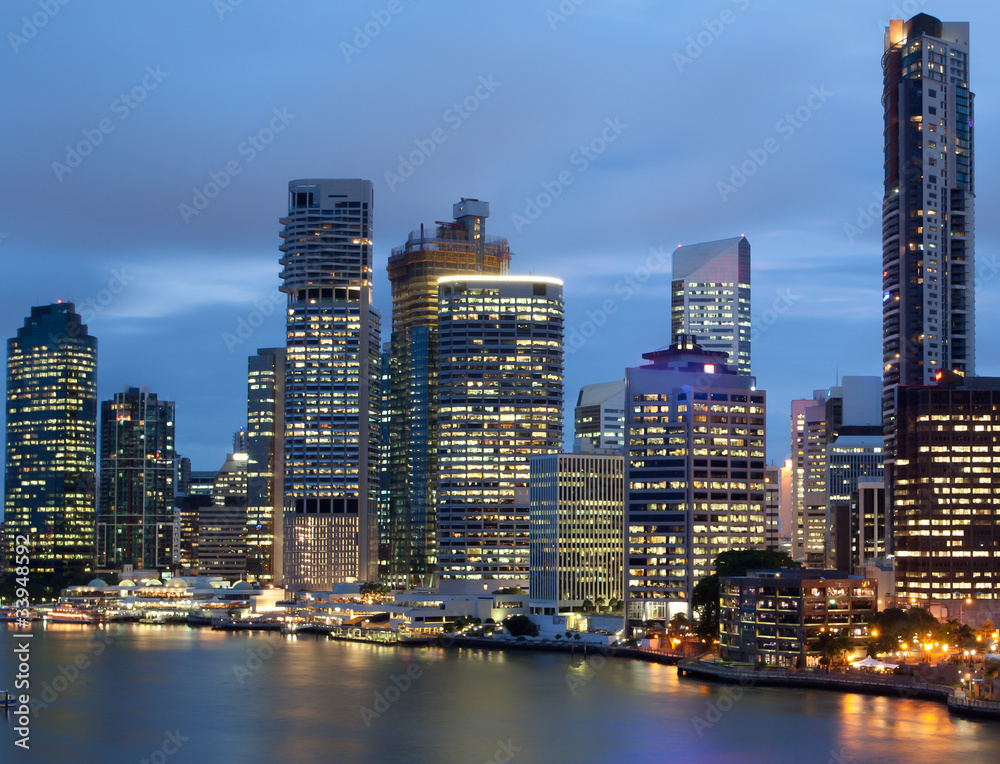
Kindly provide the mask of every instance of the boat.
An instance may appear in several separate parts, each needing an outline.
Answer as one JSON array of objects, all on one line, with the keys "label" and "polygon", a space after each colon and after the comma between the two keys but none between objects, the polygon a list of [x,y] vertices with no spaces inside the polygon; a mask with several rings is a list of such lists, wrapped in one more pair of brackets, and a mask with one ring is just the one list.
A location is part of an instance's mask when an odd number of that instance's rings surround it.
[{"label": "boat", "polygon": [[92,624],[97,621],[97,613],[93,611],[75,607],[68,605],[60,605],[51,609],[44,615],[44,619],[52,623],[59,623]]},{"label": "boat", "polygon": [[29,608],[27,611],[21,610],[13,606],[9,606],[0,609],[0,622],[12,622],[35,621],[40,620],[38,613],[34,608]]},{"label": "boat", "polygon": [[15,693],[8,691],[0,691],[0,708],[10,708],[18,705],[18,702]]}]

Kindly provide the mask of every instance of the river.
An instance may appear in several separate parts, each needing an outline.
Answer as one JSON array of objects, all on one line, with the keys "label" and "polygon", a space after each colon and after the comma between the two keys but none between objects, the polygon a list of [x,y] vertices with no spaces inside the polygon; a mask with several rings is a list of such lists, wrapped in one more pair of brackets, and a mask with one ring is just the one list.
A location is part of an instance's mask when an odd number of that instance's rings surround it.
[{"label": "river", "polygon": [[[1000,749],[1000,722],[966,720],[950,716],[942,703],[811,690],[729,687],[678,678],[674,667],[592,655],[585,661],[565,654],[385,647],[265,633],[230,633],[176,626],[112,625],[104,628],[34,624],[30,641],[30,685],[36,708],[30,722],[30,751],[15,747],[17,715],[10,712],[0,734],[0,761],[89,762],[431,762],[650,762],[844,764],[908,762],[997,762]],[[16,632],[9,626],[0,631],[0,689],[13,689],[18,662],[13,652]]]}]

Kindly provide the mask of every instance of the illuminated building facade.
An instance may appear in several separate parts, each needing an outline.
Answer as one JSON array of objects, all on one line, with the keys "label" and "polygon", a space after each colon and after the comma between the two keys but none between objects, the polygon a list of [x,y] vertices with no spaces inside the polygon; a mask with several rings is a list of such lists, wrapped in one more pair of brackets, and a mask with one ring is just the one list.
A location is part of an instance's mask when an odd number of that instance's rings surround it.
[{"label": "illuminated building facade", "polygon": [[779,549],[780,523],[781,475],[781,468],[776,465],[766,465],[765,470],[765,544],[768,549]]},{"label": "illuminated building facade", "polygon": [[101,406],[100,481],[97,527],[98,567],[103,569],[118,568],[131,562],[137,569],[154,570],[170,569],[174,564],[174,504],[176,489],[177,459],[175,451],[175,403],[162,401],[148,387],[127,387]]},{"label": "illuminated building facade", "polygon": [[448,276],[439,280],[438,395],[438,575],[441,582],[492,579],[528,582],[529,522],[528,501],[515,501],[516,492],[528,493],[531,455],[561,452],[563,429],[563,304],[561,280],[538,276]]},{"label": "illuminated building facade", "polygon": [[705,350],[726,352],[727,364],[743,375],[751,375],[751,246],[743,236],[679,247],[673,252],[671,304],[671,336],[692,335]]},{"label": "illuminated building facade", "polygon": [[884,77],[885,173],[883,212],[883,416],[888,455],[892,456],[894,386],[930,385],[938,370],[954,370],[969,376],[974,375],[974,166],[973,95],[969,89],[969,23],[944,22],[923,13],[907,21],[891,20],[885,31]]},{"label": "illuminated building facade", "polygon": [[727,366],[725,353],[703,350],[691,336],[681,335],[669,349],[643,354],[650,364],[626,370],[628,447],[625,455],[626,525],[626,624],[632,628],[651,620],[665,622],[679,612],[690,616],[693,587],[712,572],[714,559],[724,550],[764,548],[766,501],[765,455],[766,392],[756,389],[755,379]]},{"label": "illuminated building facade", "polygon": [[791,667],[801,661],[804,666],[817,666],[821,657],[820,636],[825,632],[848,636],[860,642],[869,637],[868,624],[877,610],[877,581],[834,570],[781,569],[766,571],[749,571],[746,576],[720,578],[719,650],[721,657],[734,661]]},{"label": "illuminated building facade", "polygon": [[329,590],[335,583],[377,579],[378,436],[380,316],[372,304],[372,231],[373,191],[371,181],[310,179],[290,181],[288,215],[282,219],[282,290],[287,296],[284,426],[284,584],[291,589]]},{"label": "illuminated building facade", "polygon": [[[581,453],[589,448],[604,449],[615,449],[623,453],[625,441],[625,385],[624,380],[593,384],[582,387],[579,392],[574,413],[574,452]],[[582,442],[586,439],[590,441],[589,447]]]},{"label": "illuminated building facade", "polygon": [[822,568],[831,565],[838,512],[845,521],[849,512],[851,496],[861,478],[880,478],[883,473],[883,445],[881,415],[881,382],[877,376],[844,376],[837,386],[815,391],[813,399],[792,401],[792,504],[794,515],[793,557],[811,567]]},{"label": "illuminated building facade", "polygon": [[893,530],[897,568],[897,595],[903,599],[959,601],[969,597],[976,601],[1000,599],[1000,400],[1000,378],[965,378],[945,372],[938,386],[899,387],[897,395],[895,484],[893,498]]},{"label": "illuminated building facade", "polygon": [[32,574],[77,575],[92,570],[94,559],[96,453],[97,449],[97,339],[89,334],[72,302],[34,307],[15,337],[7,341],[6,433],[3,550],[6,570],[13,569],[18,534],[28,536]]},{"label": "illuminated building facade", "polygon": [[247,468],[246,476],[247,510],[247,576],[254,580],[279,584],[282,580],[283,521],[284,517],[284,409],[285,405],[284,384],[286,352],[284,348],[264,348],[248,358],[248,425],[246,438]]},{"label": "illuminated building facade", "polygon": [[623,598],[623,579],[624,459],[622,455],[573,453],[532,456],[530,463],[530,546],[529,605],[533,613],[548,615],[581,607],[585,600],[603,604]]},{"label": "illuminated building facade", "polygon": [[469,198],[453,204],[454,223],[440,222],[434,231],[412,231],[404,245],[393,249],[387,267],[392,290],[393,307],[386,420],[387,425],[385,507],[387,559],[382,560],[383,580],[400,585],[433,585],[437,563],[436,481],[437,467],[437,361],[438,339],[438,279],[452,275],[505,275],[511,258],[507,238],[486,236],[489,203]]}]

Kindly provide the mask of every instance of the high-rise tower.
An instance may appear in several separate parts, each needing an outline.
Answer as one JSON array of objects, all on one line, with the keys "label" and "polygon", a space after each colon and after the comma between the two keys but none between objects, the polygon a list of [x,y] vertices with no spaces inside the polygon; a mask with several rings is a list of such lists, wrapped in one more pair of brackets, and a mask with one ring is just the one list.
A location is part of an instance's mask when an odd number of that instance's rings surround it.
[{"label": "high-rise tower", "polygon": [[3,549],[6,568],[11,568],[19,534],[28,538],[32,574],[78,575],[92,569],[94,552],[97,409],[96,393],[97,339],[89,334],[72,302],[33,307],[23,326],[7,344],[7,399]]},{"label": "high-rise tower", "polygon": [[258,580],[280,584],[282,580],[284,493],[284,406],[285,348],[264,348],[248,358],[248,424],[246,441],[247,455],[247,536],[248,548],[247,573]]},{"label": "high-rise tower", "polygon": [[952,370],[968,376],[974,375],[974,250],[973,95],[969,89],[969,24],[964,22],[944,22],[923,13],[905,21],[893,19],[885,30],[883,65],[884,144],[883,261],[883,424],[885,429],[887,460],[894,456],[894,399],[896,385],[930,385],[939,370]]},{"label": "high-rise tower", "polygon": [[506,238],[485,236],[485,226],[490,204],[474,199],[463,199],[453,206],[454,223],[439,222],[434,232],[421,229],[410,234],[405,245],[393,249],[387,268],[392,287],[393,307],[387,411],[387,484],[383,493],[388,505],[385,510],[387,559],[383,560],[383,578],[394,583],[430,585],[436,572],[437,376],[438,316],[438,278],[458,274],[478,275],[505,274],[511,257]]},{"label": "high-rise tower", "polygon": [[562,446],[563,362],[563,305],[561,280],[536,276],[451,276],[440,279],[438,355],[438,574],[441,581],[492,579],[528,583],[528,556],[530,455],[558,453]]},{"label": "high-rise tower", "polygon": [[128,387],[101,405],[100,484],[97,531],[98,566],[102,568],[118,567],[128,562],[143,570],[168,569],[174,565],[174,504],[176,489],[175,406],[173,402],[159,400],[157,395],[145,387]]},{"label": "high-rise tower", "polygon": [[671,303],[671,336],[692,335],[705,350],[727,352],[727,364],[743,375],[751,375],[751,280],[750,269],[751,247],[743,236],[679,247],[673,252]]},{"label": "high-rise tower", "polygon": [[328,589],[337,582],[375,579],[377,575],[378,421],[378,379],[380,316],[372,304],[372,231],[373,187],[368,180],[307,179],[290,181],[288,216],[282,219],[282,291],[288,295],[285,369],[284,578],[286,589]]}]

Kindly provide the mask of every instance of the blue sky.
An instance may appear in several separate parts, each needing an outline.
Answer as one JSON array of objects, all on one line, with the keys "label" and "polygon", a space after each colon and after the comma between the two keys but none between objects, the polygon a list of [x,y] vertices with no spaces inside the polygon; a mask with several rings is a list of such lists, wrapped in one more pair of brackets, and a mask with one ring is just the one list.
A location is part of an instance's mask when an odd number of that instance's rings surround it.
[{"label": "blue sky", "polygon": [[[260,322],[254,312],[274,307],[280,224],[290,178],[363,177],[375,183],[376,296],[387,340],[391,313],[385,260],[413,228],[451,218],[451,205],[464,195],[490,201],[489,233],[510,238],[514,272],[557,276],[565,279],[566,328],[588,339],[566,357],[566,400],[569,413],[580,385],[613,379],[669,340],[669,252],[678,245],[745,234],[753,246],[754,373],[768,393],[768,453],[774,462],[787,456],[789,400],[834,383],[836,374],[880,374],[881,345],[879,204],[882,172],[881,54],[885,21],[921,11],[972,24],[971,85],[977,96],[977,373],[998,375],[997,242],[997,115],[1000,50],[985,43],[999,13],[995,3],[747,0],[688,3],[630,2],[314,2],[6,0],[0,8],[0,85],[5,96],[0,197],[0,253],[6,266],[0,328],[10,338],[34,305],[74,299],[99,339],[99,394],[104,400],[126,384],[145,384],[177,404],[177,447],[199,470],[221,467],[234,430],[245,422],[246,355],[284,341],[280,309]],[[243,321],[259,324],[242,343],[225,342]]]}]

